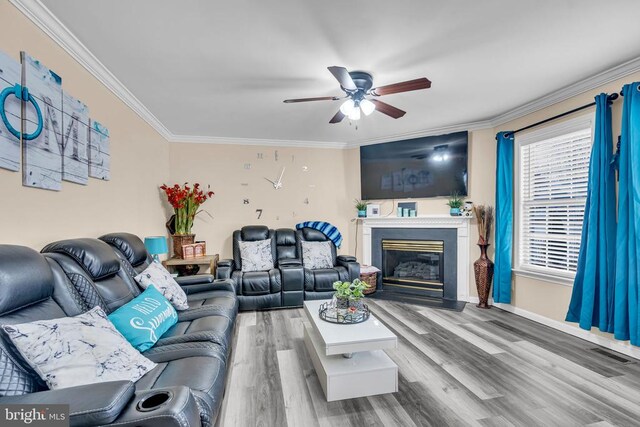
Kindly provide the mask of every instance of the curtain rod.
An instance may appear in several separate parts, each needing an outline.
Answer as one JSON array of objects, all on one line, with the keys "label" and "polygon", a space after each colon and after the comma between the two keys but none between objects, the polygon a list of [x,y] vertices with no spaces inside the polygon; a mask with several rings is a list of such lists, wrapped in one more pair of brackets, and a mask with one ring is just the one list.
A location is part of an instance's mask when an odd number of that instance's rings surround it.
[{"label": "curtain rod", "polygon": [[[505,138],[511,136],[519,132],[527,130],[560,118],[591,107],[595,106],[597,102],[593,102],[588,104],[575,108],[571,110],[554,116],[527,126],[505,134]],[[619,97],[618,96],[617,92],[612,94],[608,95],[608,100],[610,104]]]}]

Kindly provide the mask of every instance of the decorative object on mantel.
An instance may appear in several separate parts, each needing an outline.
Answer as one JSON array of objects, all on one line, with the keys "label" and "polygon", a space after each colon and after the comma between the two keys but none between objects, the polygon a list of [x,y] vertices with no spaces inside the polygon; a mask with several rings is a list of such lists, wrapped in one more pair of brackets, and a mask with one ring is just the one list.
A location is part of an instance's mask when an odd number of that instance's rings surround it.
[{"label": "decorative object on mantel", "polygon": [[465,201],[464,205],[461,210],[461,216],[468,217],[472,217],[473,215],[473,203],[474,202],[466,200],[468,201]]},{"label": "decorative object on mantel", "polygon": [[374,266],[368,265],[361,265],[360,270],[360,280],[366,283],[369,287],[363,291],[364,295],[368,295],[376,292],[378,271],[380,273],[380,269]]},{"label": "decorative object on mantel", "polygon": [[457,192],[452,193],[447,202],[447,204],[450,208],[450,216],[461,216],[461,208],[464,202],[464,197]]},{"label": "decorative object on mantel", "polygon": [[376,217],[380,217],[380,205],[378,204],[367,204],[366,211],[366,217],[370,217],[372,218]]},{"label": "decorative object on mantel", "polygon": [[359,218],[363,218],[367,217],[367,209],[368,203],[358,199],[355,199],[355,207],[358,212],[358,216]]},{"label": "decorative object on mantel", "polygon": [[183,258],[182,246],[193,244],[195,240],[195,234],[191,233],[195,216],[202,211],[198,209],[203,203],[214,195],[207,185],[207,191],[202,190],[199,183],[195,183],[192,188],[186,183],[182,186],[175,184],[171,187],[163,184],[160,188],[164,191],[170,204],[173,208],[175,213],[174,228],[175,232],[172,236],[173,244],[174,257]]},{"label": "decorative object on mantel", "polygon": [[398,205],[398,217],[416,217],[417,215],[417,211],[416,202],[399,202]]},{"label": "decorative object on mantel", "polygon": [[493,207],[489,205],[479,205],[473,207],[474,212],[476,217],[479,235],[478,244],[481,251],[481,255],[479,259],[474,262],[474,271],[479,303],[476,307],[483,308],[491,308],[488,302],[494,271],[494,263],[488,258],[487,253],[492,227],[494,211]]}]

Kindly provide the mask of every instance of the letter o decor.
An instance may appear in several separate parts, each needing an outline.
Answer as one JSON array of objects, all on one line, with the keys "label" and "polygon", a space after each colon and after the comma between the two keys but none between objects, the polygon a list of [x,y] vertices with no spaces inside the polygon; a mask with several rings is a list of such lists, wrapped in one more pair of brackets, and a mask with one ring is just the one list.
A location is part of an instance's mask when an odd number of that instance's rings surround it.
[{"label": "letter o decor", "polygon": [[37,115],[38,127],[33,133],[22,135],[23,140],[32,140],[36,138],[41,134],[43,127],[43,119],[41,110],[38,104],[34,98],[29,92],[27,88],[17,84],[12,87],[5,88],[0,94],[0,117],[7,128],[16,138],[21,139],[21,133],[14,128],[8,120],[5,109],[5,103],[8,96],[12,94],[23,101],[29,102],[33,105]]}]

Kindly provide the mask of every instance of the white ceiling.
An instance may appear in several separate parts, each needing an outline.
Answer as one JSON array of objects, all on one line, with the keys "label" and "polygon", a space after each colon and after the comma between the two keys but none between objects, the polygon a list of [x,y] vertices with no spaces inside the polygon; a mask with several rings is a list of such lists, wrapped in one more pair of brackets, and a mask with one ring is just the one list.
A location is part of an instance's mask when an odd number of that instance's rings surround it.
[{"label": "white ceiling", "polygon": [[[243,0],[214,1],[200,0],[83,0],[41,0],[44,5],[120,80],[172,134],[191,136],[356,143],[490,119],[554,91],[640,56],[640,26],[624,21],[624,16],[640,16],[640,0],[540,0],[515,2],[511,0],[400,1],[378,0],[357,1]],[[373,73],[374,87],[425,76],[433,82],[432,89],[385,96],[380,99],[408,112],[397,121],[377,112],[359,121],[357,130],[346,121],[331,126],[328,122],[341,104],[337,101],[283,104],[284,98],[341,95],[338,84],[326,68],[334,64]]]}]

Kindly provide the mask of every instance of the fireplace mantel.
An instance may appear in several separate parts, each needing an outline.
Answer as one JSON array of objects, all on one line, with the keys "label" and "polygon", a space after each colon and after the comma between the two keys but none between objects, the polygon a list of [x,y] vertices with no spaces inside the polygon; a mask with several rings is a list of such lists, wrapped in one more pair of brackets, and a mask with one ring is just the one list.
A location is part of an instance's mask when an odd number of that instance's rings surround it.
[{"label": "fireplace mantel", "polygon": [[458,216],[454,217],[449,215],[425,215],[416,217],[386,217],[366,218],[362,220],[362,233],[363,263],[367,265],[371,265],[372,251],[372,229],[377,228],[413,228],[417,229],[426,228],[434,228],[439,229],[448,228],[452,228],[456,229],[457,239],[457,277],[458,281],[457,292],[457,299],[460,301],[468,301],[469,275],[470,270],[469,255],[469,228],[470,218]]}]

